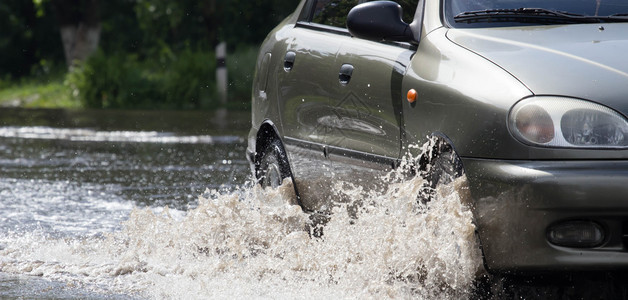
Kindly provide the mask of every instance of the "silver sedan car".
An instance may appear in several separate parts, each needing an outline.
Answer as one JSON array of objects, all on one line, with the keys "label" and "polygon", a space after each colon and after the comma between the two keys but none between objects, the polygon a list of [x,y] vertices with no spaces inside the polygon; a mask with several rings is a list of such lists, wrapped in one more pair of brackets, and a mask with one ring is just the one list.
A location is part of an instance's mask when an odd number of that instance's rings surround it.
[{"label": "silver sedan car", "polygon": [[351,180],[371,186],[370,177],[397,168],[406,154],[421,155],[411,146],[433,140],[432,148],[415,161],[415,167],[433,186],[465,174],[471,191],[473,212],[486,267],[493,271],[598,270],[628,267],[628,58],[628,2],[621,0],[466,0],[362,1],[302,0],[295,12],[269,34],[260,51],[254,84],[252,126],[248,140],[248,156],[254,173],[264,185],[280,185],[284,178],[292,177],[300,206],[311,213],[324,213],[331,204],[325,195],[335,180]]}]

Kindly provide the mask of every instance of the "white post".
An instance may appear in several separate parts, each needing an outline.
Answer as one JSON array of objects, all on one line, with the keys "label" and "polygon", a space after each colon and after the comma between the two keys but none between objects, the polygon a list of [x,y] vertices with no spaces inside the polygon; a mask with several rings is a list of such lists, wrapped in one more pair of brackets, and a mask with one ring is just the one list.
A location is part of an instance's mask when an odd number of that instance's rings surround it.
[{"label": "white post", "polygon": [[217,45],[216,50],[216,76],[217,90],[222,104],[225,104],[227,102],[228,82],[228,74],[226,64],[226,58],[227,46],[226,42],[222,42]]}]

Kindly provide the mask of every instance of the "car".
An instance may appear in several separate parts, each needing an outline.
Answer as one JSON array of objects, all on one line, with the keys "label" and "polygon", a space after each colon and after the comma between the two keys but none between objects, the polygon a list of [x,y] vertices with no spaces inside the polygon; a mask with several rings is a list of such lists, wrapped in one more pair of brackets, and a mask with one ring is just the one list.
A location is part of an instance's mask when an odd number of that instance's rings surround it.
[{"label": "car", "polygon": [[[628,267],[628,61],[628,2],[617,0],[445,0],[369,1],[302,0],[294,12],[270,33],[260,47],[252,93],[252,127],[248,137],[247,158],[256,177],[263,186],[280,186],[286,178],[292,179],[299,204],[307,213],[327,213],[333,205],[327,196],[335,182],[345,181],[374,189],[381,188],[377,175],[400,167],[403,157],[415,155],[414,168],[428,179],[429,188],[465,175],[471,196],[471,206],[486,269],[496,272],[519,272],[599,270],[615,270]],[[422,152],[415,146],[429,144],[429,151]]]}]

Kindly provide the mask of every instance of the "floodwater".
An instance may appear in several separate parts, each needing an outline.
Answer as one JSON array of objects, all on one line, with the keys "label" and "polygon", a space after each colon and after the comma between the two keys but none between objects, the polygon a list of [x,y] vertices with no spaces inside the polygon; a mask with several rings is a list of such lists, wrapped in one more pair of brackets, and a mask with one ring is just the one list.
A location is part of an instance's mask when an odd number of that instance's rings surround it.
[{"label": "floodwater", "polygon": [[393,174],[383,179],[390,181],[387,190],[367,193],[347,183],[339,183],[336,189],[339,198],[358,200],[363,204],[355,214],[348,214],[346,207],[338,207],[325,226],[322,237],[311,236],[310,218],[297,207],[285,204],[294,196],[290,181],[276,190],[263,190],[251,183],[250,170],[245,157],[245,137],[249,127],[250,114],[229,112],[157,112],[67,111],[4,109],[0,116],[0,299],[161,299],[165,298],[206,299],[261,298],[302,299],[390,298],[447,299],[502,297],[517,298],[538,298],[558,288],[541,291],[534,287],[524,294],[492,276],[482,285],[475,280],[483,270],[470,212],[464,204],[467,195],[464,178],[440,190],[436,200],[424,205],[416,201],[421,178],[402,178]]},{"label": "floodwater", "polygon": [[113,245],[101,245],[123,230],[133,211],[149,210],[159,212],[168,206],[174,216],[182,216],[191,208],[198,205],[198,197],[208,189],[231,192],[246,182],[250,171],[243,154],[245,150],[244,137],[248,129],[250,117],[248,113],[218,112],[195,113],[38,110],[2,109],[0,116],[0,298],[96,298],[117,295],[128,298],[139,290],[136,285],[117,289],[113,283],[90,283],[107,279],[124,280],[123,276],[116,277],[98,269],[111,267],[119,253],[96,262],[97,250],[111,252]]}]

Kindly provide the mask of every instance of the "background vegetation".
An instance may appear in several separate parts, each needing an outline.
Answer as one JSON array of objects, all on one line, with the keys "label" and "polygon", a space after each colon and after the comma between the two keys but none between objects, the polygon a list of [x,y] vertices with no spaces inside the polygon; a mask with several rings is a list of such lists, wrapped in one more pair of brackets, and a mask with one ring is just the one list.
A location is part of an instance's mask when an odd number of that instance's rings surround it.
[{"label": "background vegetation", "polygon": [[215,88],[215,45],[224,40],[228,45],[227,65],[229,72],[229,107],[247,108],[250,98],[250,87],[258,45],[272,28],[295,9],[300,0],[33,0],[1,0],[0,5],[0,99],[15,105],[108,108],[153,108],[186,109],[213,108],[220,105]]}]

